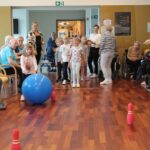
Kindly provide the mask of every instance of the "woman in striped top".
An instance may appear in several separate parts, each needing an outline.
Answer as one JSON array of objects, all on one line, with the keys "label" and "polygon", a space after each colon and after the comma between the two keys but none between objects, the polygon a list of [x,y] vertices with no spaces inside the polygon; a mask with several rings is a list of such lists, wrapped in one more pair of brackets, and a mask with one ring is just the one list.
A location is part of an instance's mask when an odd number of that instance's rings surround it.
[{"label": "woman in striped top", "polygon": [[112,32],[112,27],[108,26],[106,28],[106,32],[105,32],[103,36],[102,34],[100,45],[100,55],[101,59],[100,63],[101,67],[104,77],[104,81],[99,83],[101,84],[99,85],[107,84],[111,84],[112,82],[112,76],[111,65],[113,57],[114,57],[116,45],[115,37],[113,35],[112,37],[111,30]]}]

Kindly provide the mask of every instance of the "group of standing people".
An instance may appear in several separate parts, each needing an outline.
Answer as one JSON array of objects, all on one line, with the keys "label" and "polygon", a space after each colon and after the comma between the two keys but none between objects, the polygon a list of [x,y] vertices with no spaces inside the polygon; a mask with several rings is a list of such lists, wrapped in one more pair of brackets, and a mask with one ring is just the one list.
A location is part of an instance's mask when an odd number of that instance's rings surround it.
[{"label": "group of standing people", "polygon": [[[106,27],[106,34],[101,36],[99,33],[99,26],[95,24],[94,29],[94,33],[90,35],[90,38],[88,39],[84,36],[80,38],[76,37],[72,38],[64,37],[63,39],[59,38],[56,38],[56,34],[53,32],[51,36],[47,42],[46,49],[47,57],[53,66],[57,66],[57,70],[58,74],[57,82],[62,82],[62,84],[72,83],[72,87],[80,87],[80,80],[86,79],[87,73],[87,66],[89,66],[90,76],[92,78],[98,77],[98,60],[101,56],[101,68],[103,72],[105,80],[99,84],[108,84],[112,83],[111,77],[111,73],[110,64],[113,57],[113,53],[115,48],[115,40],[111,33],[111,28],[107,29]],[[42,45],[45,44],[42,33],[38,29],[38,22],[33,22],[32,26],[31,31],[28,32],[27,39],[28,39],[26,44],[24,44],[24,37],[20,36],[16,39],[11,36],[6,36],[5,40],[5,44],[2,46],[0,50],[1,64],[6,64],[5,69],[7,74],[13,74],[14,70],[8,65],[11,65],[15,67],[20,80],[18,87],[21,89],[22,84],[26,77],[32,74],[37,72],[38,68],[38,64],[39,64],[42,53]],[[20,100],[24,100],[23,94]]]},{"label": "group of standing people", "polygon": [[[112,74],[111,69],[111,63],[115,53],[116,43],[115,38],[111,33],[112,29],[110,26],[106,28],[105,34],[103,35],[99,34],[99,26],[95,24],[94,29],[94,33],[92,33],[88,39],[84,36],[80,38],[76,37],[72,38],[64,37],[63,39],[58,37],[55,41],[55,37],[53,32],[51,36],[52,37],[48,40],[47,47],[47,57],[48,57],[50,61],[55,62],[58,72],[58,77],[57,82],[61,82],[62,80],[62,84],[67,84],[71,79],[72,85],[72,87],[80,87],[80,80],[85,79],[86,79],[87,71],[87,65],[89,68],[90,74],[90,78],[95,78],[98,76],[99,64],[98,60],[100,57],[100,64],[105,80],[99,84],[111,84],[112,82],[112,77],[111,79]],[[63,73],[63,78],[62,76]]]}]

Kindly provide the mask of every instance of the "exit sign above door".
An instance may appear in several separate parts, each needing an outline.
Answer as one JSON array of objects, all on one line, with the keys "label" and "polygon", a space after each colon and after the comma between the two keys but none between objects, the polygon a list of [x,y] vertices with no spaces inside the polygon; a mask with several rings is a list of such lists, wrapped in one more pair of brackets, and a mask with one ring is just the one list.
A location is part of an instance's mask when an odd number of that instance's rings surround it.
[{"label": "exit sign above door", "polygon": [[55,1],[55,5],[56,7],[60,7],[64,6],[64,1]]}]

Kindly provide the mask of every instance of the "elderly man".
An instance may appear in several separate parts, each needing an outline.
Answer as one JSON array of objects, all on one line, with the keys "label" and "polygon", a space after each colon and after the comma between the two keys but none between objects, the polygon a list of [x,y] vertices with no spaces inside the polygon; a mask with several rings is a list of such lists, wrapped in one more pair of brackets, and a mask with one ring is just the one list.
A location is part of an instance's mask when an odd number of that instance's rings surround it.
[{"label": "elderly man", "polygon": [[[17,71],[17,73],[20,77],[20,81],[19,88],[21,88],[22,78],[22,72],[20,67],[21,66],[17,64],[16,59],[14,52],[14,51],[16,48],[18,43],[16,39],[12,38],[9,42],[8,46],[5,47],[1,49],[0,54],[1,60],[1,64],[4,65],[11,65],[15,67]],[[5,66],[6,73],[9,75],[9,74],[13,74],[14,73],[14,69],[8,66]]]},{"label": "elderly man", "polygon": [[0,48],[0,50],[5,47],[8,46],[9,43],[12,38],[12,36],[11,35],[7,35],[6,37],[5,35],[5,41],[4,39],[5,44]]}]

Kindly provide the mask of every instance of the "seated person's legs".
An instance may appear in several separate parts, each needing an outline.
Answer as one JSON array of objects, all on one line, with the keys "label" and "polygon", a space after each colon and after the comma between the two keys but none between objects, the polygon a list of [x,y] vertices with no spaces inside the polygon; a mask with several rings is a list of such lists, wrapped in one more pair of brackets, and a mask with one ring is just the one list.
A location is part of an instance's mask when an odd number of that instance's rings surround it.
[{"label": "seated person's legs", "polygon": [[[18,87],[21,88],[22,82],[22,72],[21,68],[16,67],[17,75],[19,75],[20,83],[19,81]],[[13,68],[5,68],[6,74],[9,75],[14,74],[15,73]]]},{"label": "seated person's legs", "polygon": [[133,61],[132,61],[127,58],[126,61],[127,64],[129,68],[129,73],[133,72],[134,68]]}]

